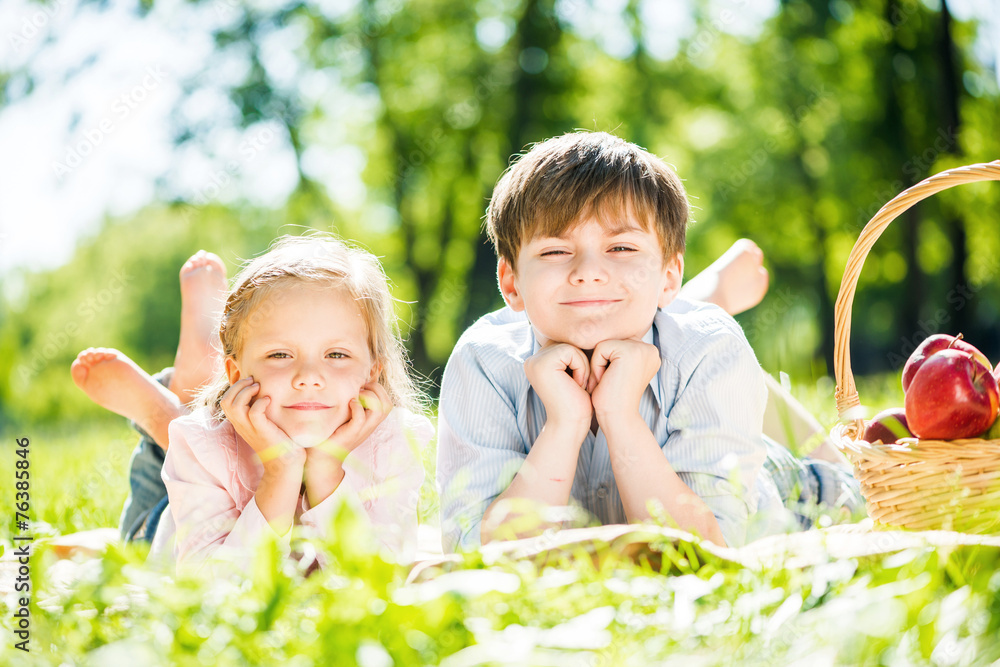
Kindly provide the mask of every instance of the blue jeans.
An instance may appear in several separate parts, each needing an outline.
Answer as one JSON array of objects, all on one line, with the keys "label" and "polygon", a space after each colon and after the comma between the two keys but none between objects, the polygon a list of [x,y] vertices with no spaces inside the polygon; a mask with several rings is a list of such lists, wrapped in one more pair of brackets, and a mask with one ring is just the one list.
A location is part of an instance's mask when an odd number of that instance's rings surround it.
[{"label": "blue jeans", "polygon": [[821,515],[833,513],[835,519],[844,518],[857,519],[865,514],[865,503],[860,491],[860,485],[848,467],[810,458],[799,459],[785,447],[765,436],[767,451],[764,467],[771,475],[784,503],[793,512],[803,530],[811,528]]},{"label": "blue jeans", "polygon": [[[138,431],[141,437],[131,457],[129,478],[130,494],[124,505],[119,524],[120,533],[125,541],[151,541],[160,516],[166,505],[167,491],[161,477],[161,472],[166,452],[133,421],[132,426]],[[173,372],[173,368],[167,368],[152,376],[163,385],[167,387]]]}]

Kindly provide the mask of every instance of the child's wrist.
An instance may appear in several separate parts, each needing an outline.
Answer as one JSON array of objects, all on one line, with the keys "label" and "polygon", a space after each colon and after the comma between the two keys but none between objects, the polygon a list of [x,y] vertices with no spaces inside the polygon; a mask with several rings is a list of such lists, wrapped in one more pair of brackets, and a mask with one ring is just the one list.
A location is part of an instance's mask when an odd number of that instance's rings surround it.
[{"label": "child's wrist", "polygon": [[301,475],[306,459],[305,451],[301,448],[293,445],[292,448],[284,452],[277,456],[268,456],[268,449],[258,453],[258,456],[262,462],[265,473],[273,477],[296,474]]},{"label": "child's wrist", "polygon": [[313,448],[307,451],[304,463],[304,469],[307,476],[313,473],[327,474],[331,472],[338,472],[343,470],[343,464],[340,458],[328,454],[324,452],[320,453],[319,448]]},{"label": "child's wrist", "polygon": [[645,422],[638,410],[634,411],[620,408],[615,409],[613,408],[595,412],[598,423],[603,431],[607,434],[626,430],[630,431],[641,426],[648,430],[648,426]]},{"label": "child's wrist", "polygon": [[576,418],[564,415],[555,414],[547,418],[543,431],[550,433],[553,436],[572,443],[578,448],[582,443],[586,436],[587,431],[590,429],[590,418]]}]

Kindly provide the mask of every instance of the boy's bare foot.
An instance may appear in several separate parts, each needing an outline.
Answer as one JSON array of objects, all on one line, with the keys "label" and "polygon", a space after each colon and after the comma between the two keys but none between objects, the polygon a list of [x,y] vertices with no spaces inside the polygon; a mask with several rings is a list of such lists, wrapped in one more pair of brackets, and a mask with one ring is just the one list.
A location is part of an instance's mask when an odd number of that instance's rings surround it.
[{"label": "boy's bare foot", "polygon": [[218,326],[227,291],[226,272],[222,260],[215,254],[200,249],[182,266],[179,276],[182,301],[179,342],[175,359],[174,372],[168,387],[185,405],[194,399],[199,387],[212,379],[220,356],[218,338]]},{"label": "boy's bare foot", "polygon": [[71,366],[71,375],[75,384],[83,390],[94,402],[111,411],[133,420],[165,450],[168,442],[167,429],[169,422],[187,412],[180,403],[177,397],[139,367],[123,353],[109,348],[90,348],[80,353]]},{"label": "boy's bare foot", "polygon": [[769,283],[768,273],[763,264],[763,253],[755,243],[748,239],[740,239],[707,268],[685,284],[682,289],[682,294],[687,297],[716,304],[732,315],[743,312],[760,303],[767,291]]}]

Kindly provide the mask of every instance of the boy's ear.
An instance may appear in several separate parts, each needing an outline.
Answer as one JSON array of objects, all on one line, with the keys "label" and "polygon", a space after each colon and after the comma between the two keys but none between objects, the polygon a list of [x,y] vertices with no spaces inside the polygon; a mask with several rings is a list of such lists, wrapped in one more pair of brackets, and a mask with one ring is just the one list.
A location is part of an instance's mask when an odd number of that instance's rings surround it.
[{"label": "boy's ear", "polygon": [[659,298],[658,307],[663,308],[670,304],[676,297],[680,291],[682,283],[684,263],[682,253],[678,253],[664,262],[664,275],[663,290]]},{"label": "boy's ear", "polygon": [[512,310],[520,312],[524,310],[524,301],[520,294],[513,268],[505,258],[499,258],[497,272],[500,290],[506,302]]},{"label": "boy's ear", "polygon": [[227,357],[225,360],[225,369],[230,386],[234,384],[240,379],[241,375],[238,365],[235,359],[231,357]]}]

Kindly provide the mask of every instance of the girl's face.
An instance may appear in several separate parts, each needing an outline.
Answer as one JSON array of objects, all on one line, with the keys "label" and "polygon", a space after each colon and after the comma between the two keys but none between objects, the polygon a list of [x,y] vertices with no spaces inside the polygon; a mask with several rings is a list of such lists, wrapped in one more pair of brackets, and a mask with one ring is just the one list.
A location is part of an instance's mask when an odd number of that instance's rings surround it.
[{"label": "girl's face", "polygon": [[376,370],[368,348],[368,332],[361,312],[355,301],[345,290],[295,284],[275,289],[249,316],[244,324],[243,348],[237,358],[226,358],[226,371],[231,384],[244,377],[250,376],[261,385],[255,401],[267,396],[271,399],[264,414],[301,446],[310,447],[327,441],[336,429],[350,419],[349,401],[358,397],[363,386],[375,378]]}]

